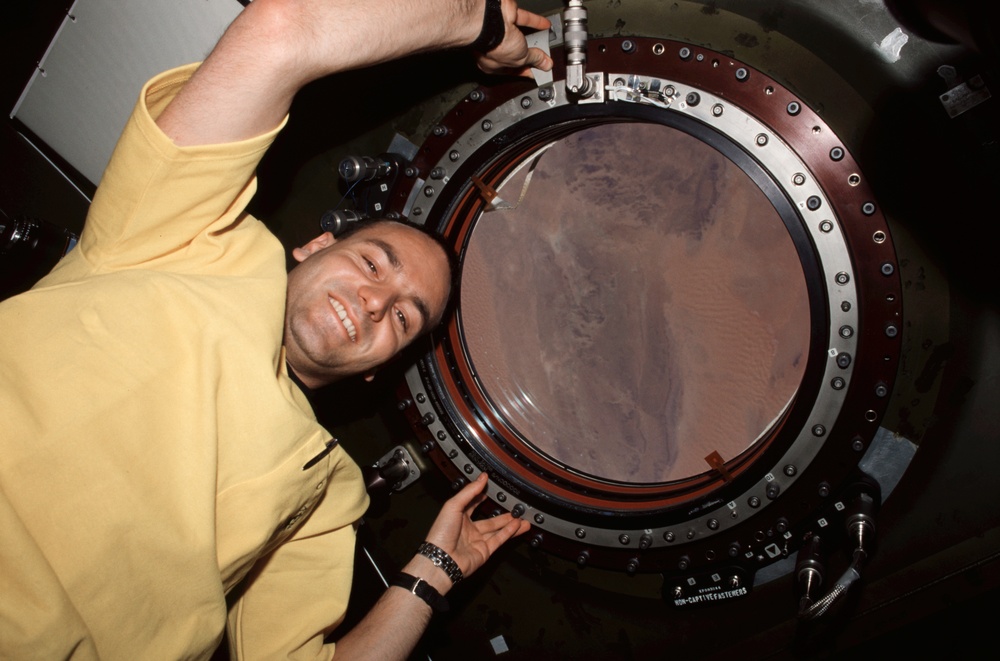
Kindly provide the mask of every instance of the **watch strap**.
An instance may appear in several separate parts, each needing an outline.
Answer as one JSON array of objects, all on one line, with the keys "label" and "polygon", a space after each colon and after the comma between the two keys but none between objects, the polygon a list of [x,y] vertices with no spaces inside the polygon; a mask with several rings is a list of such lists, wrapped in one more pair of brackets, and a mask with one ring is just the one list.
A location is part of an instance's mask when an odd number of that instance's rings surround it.
[{"label": "watch strap", "polygon": [[390,581],[389,585],[405,589],[425,602],[436,612],[444,612],[448,611],[449,607],[448,601],[432,586],[423,579],[416,577],[404,572],[400,572]]},{"label": "watch strap", "polygon": [[485,5],[483,26],[480,34],[471,45],[472,49],[483,54],[495,49],[503,40],[506,32],[506,26],[502,13],[500,0],[486,0]]}]

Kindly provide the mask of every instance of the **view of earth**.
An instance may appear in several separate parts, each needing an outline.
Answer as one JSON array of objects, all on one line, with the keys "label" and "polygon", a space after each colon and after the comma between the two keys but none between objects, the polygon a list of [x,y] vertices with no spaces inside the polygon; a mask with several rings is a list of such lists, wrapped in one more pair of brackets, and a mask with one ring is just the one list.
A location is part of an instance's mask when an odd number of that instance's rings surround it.
[{"label": "view of earth", "polygon": [[751,446],[793,399],[804,372],[809,339],[809,312],[804,277],[792,241],[771,203],[741,169],[708,145],[678,130],[661,125],[620,123],[588,128],[558,142],[505,183],[498,193],[508,206],[484,213],[475,226],[463,265],[459,313],[471,362],[487,395],[505,421],[542,454],[573,469],[599,478],[635,483],[659,483],[684,479],[710,470],[705,457],[716,451],[728,462]]}]

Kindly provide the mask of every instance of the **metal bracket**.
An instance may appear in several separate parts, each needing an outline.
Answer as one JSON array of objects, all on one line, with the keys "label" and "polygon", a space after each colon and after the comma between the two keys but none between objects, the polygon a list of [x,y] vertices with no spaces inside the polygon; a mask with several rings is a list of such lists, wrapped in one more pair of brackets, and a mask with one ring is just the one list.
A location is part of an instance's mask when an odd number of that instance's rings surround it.
[{"label": "metal bracket", "polygon": [[390,491],[399,492],[417,480],[421,476],[421,471],[408,450],[402,446],[396,446],[376,462],[375,467],[380,475],[389,483]]}]

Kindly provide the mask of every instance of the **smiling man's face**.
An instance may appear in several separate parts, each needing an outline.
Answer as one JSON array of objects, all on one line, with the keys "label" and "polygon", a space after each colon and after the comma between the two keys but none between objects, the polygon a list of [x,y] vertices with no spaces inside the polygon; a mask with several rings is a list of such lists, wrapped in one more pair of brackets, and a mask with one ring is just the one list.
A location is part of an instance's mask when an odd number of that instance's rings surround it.
[{"label": "smiling man's face", "polygon": [[355,374],[371,375],[377,367],[390,359],[416,338],[437,324],[443,314],[449,294],[449,264],[442,248],[432,239],[416,229],[395,222],[382,222],[358,230],[344,239],[336,240],[327,232],[292,253],[298,264],[289,274],[284,341],[288,363],[299,378],[309,387],[316,387]]}]

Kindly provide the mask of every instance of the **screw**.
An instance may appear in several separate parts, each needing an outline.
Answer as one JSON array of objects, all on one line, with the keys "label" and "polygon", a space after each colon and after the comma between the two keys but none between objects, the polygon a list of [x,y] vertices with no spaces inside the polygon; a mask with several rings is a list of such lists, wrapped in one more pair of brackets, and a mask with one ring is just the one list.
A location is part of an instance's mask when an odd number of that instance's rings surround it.
[{"label": "screw", "polygon": [[768,136],[765,134],[758,134],[755,139],[756,145],[762,147],[768,145]]},{"label": "screw", "polygon": [[651,536],[647,534],[645,534],[640,537],[639,544],[639,548],[643,550],[650,548],[653,540]]},{"label": "screw", "polygon": [[821,482],[818,487],[817,492],[820,497],[825,498],[829,496],[830,492],[830,485],[825,482]]},{"label": "screw", "polygon": [[886,276],[891,276],[894,272],[894,266],[890,263],[886,262],[881,265],[880,269],[882,274]]},{"label": "screw", "polygon": [[533,518],[536,524],[543,524],[545,520],[545,517],[540,513],[536,513]]},{"label": "screw", "polygon": [[853,337],[854,331],[852,327],[846,325],[839,328],[839,334],[842,338],[847,339]]},{"label": "screw", "polygon": [[441,137],[447,134],[447,130],[445,126],[441,125],[435,125],[432,130],[433,136]]},{"label": "screw", "polygon": [[812,432],[814,436],[821,437],[825,435],[826,431],[825,427],[821,424],[813,425]]},{"label": "screw", "polygon": [[736,79],[741,82],[744,82],[749,79],[750,74],[746,68],[741,67],[736,70],[735,75]]},{"label": "screw", "polygon": [[636,573],[638,569],[639,565],[638,559],[634,558],[630,559],[626,566],[626,572],[631,575]]},{"label": "screw", "polygon": [[748,500],[749,506],[753,508],[758,508],[761,504],[761,500],[756,496],[751,496]]},{"label": "screw", "polygon": [[859,452],[864,449],[864,444],[863,440],[859,437],[855,437],[852,441],[852,449]]},{"label": "screw", "polygon": [[548,101],[552,99],[554,95],[554,90],[550,87],[541,87],[538,92],[538,98],[543,101]]},{"label": "screw", "polygon": [[843,159],[845,154],[844,150],[840,147],[835,147],[831,149],[829,155],[832,161],[839,161]]},{"label": "screw", "polygon": [[811,196],[807,199],[806,204],[807,208],[812,211],[818,210],[822,204],[822,199],[818,196]]},{"label": "screw", "polygon": [[845,369],[850,366],[852,360],[851,355],[845,352],[842,352],[837,355],[836,359],[836,363],[840,368]]},{"label": "screw", "polygon": [[691,49],[687,47],[683,47],[679,49],[678,54],[681,59],[686,61],[690,59],[692,55]]},{"label": "screw", "polygon": [[766,497],[770,500],[775,500],[780,493],[780,486],[773,482],[767,486],[766,493]]},{"label": "screw", "polygon": [[527,109],[531,107],[532,103],[532,98],[525,96],[520,99],[520,104],[523,109]]},{"label": "screw", "polygon": [[686,556],[682,556],[678,562],[678,569],[682,570],[687,570],[690,566],[690,559]]},{"label": "screw", "polygon": [[707,522],[708,529],[713,530],[713,531],[718,529],[720,524],[718,520],[713,518]]},{"label": "screw", "polygon": [[455,161],[459,160],[460,156],[460,153],[456,150],[452,150],[449,154],[449,159],[454,162]]},{"label": "screw", "polygon": [[492,129],[493,125],[492,121],[488,119],[484,119],[481,124],[481,127],[484,132],[488,132]]},{"label": "screw", "polygon": [[885,327],[885,333],[887,337],[892,338],[896,337],[898,333],[898,327],[892,324],[890,324]]},{"label": "screw", "polygon": [[502,503],[506,501],[507,497],[505,493],[501,492],[500,491],[497,495],[497,500]]},{"label": "screw", "polygon": [[577,528],[575,531],[575,536],[580,539],[582,539],[586,537],[586,531],[582,528]]},{"label": "screw", "polygon": [[696,92],[691,92],[686,95],[686,103],[692,107],[697,106],[700,102],[700,95]]},{"label": "screw", "polygon": [[785,475],[791,477],[793,476],[798,472],[795,466],[791,464],[784,466],[783,471]]},{"label": "screw", "polygon": [[786,110],[788,114],[794,116],[800,113],[801,107],[798,102],[792,101],[786,106]]},{"label": "screw", "polygon": [[837,284],[844,285],[850,281],[850,277],[848,273],[844,272],[838,272],[835,276],[835,281]]},{"label": "screw", "polygon": [[828,220],[825,220],[820,223],[819,227],[822,233],[827,233],[831,232],[834,226],[832,222]]},{"label": "screw", "polygon": [[630,53],[635,51],[636,47],[634,42],[626,39],[626,40],[622,41],[621,46],[622,51],[626,53]]},{"label": "screw", "polygon": [[670,543],[674,542],[676,538],[675,534],[671,531],[668,531],[663,534],[663,538],[666,542]]},{"label": "screw", "polygon": [[831,387],[836,390],[841,390],[846,386],[846,381],[841,377],[834,377],[831,381]]},{"label": "screw", "polygon": [[472,91],[469,95],[469,100],[476,102],[481,102],[484,98],[484,94],[482,90],[477,89]]},{"label": "screw", "polygon": [[618,538],[619,542],[623,545],[627,545],[630,543],[630,539],[629,535],[623,533]]},{"label": "screw", "polygon": [[862,206],[861,210],[864,215],[870,216],[874,214],[876,210],[876,205],[871,202],[865,202]]},{"label": "screw", "polygon": [[888,387],[883,383],[877,383],[875,389],[875,393],[877,397],[882,398],[886,397],[888,393]]},{"label": "screw", "polygon": [[439,430],[436,435],[438,439],[442,441],[446,440],[447,436],[445,432],[443,430]]},{"label": "screw", "polygon": [[404,176],[411,178],[417,176],[417,168],[409,166],[404,169]]},{"label": "screw", "polygon": [[523,504],[517,504],[512,508],[511,513],[514,518],[521,518],[524,514],[526,509]]},{"label": "screw", "polygon": [[444,179],[445,172],[443,168],[439,167],[436,167],[431,170],[430,174],[430,178],[436,180]]}]

